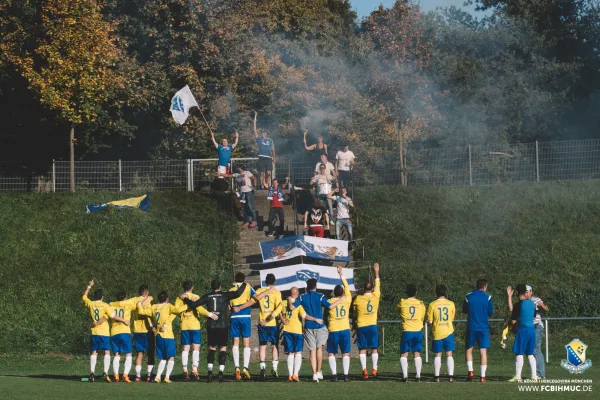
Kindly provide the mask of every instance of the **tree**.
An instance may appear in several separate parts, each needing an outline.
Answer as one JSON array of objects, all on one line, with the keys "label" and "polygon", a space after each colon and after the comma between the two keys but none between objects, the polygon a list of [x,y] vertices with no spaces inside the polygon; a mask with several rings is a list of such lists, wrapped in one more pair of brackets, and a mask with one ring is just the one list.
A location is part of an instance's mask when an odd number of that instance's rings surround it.
[{"label": "tree", "polygon": [[[14,29],[7,33],[0,44],[6,58],[27,81],[39,96],[39,101],[56,112],[57,118],[70,125],[69,137],[71,166],[70,171],[70,191],[75,192],[74,163],[75,128],[89,122],[94,122],[102,110],[102,106],[114,97],[117,90],[125,88],[125,77],[117,71],[116,64],[122,56],[118,46],[118,41],[114,34],[114,25],[105,21],[102,14],[102,3],[91,0],[56,0],[42,3],[39,9],[39,29],[32,34],[10,14],[4,16]],[[15,5],[15,1],[9,0],[8,6]],[[115,100],[118,104],[122,104],[124,100]],[[31,41],[25,41],[21,39],[26,37]]]}]

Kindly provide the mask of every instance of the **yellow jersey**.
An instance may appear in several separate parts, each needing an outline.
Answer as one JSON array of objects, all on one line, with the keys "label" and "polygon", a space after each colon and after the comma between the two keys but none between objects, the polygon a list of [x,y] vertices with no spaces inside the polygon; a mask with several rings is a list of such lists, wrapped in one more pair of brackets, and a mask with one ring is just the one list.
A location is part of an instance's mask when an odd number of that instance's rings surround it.
[{"label": "yellow jersey", "polygon": [[100,301],[93,301],[89,299],[86,295],[81,296],[85,306],[89,310],[92,321],[97,322],[104,316],[108,319],[97,326],[91,328],[91,334],[98,336],[110,336],[109,321],[111,317],[110,308],[108,304],[104,302]]},{"label": "yellow jersey", "polygon": [[409,299],[401,299],[397,307],[400,311],[402,322],[402,327],[403,331],[412,332],[417,332],[423,329],[426,309],[422,301],[417,299],[407,298]]},{"label": "yellow jersey", "polygon": [[367,326],[376,325],[377,321],[378,311],[380,299],[380,279],[376,279],[374,283],[374,287],[372,292],[357,296],[354,301],[354,308],[357,320],[357,324],[358,328]]},{"label": "yellow jersey", "polygon": [[438,299],[429,304],[427,314],[427,320],[432,322],[433,334],[433,340],[440,340],[445,338],[454,332],[453,325],[453,321],[455,317],[455,305],[452,301],[445,299]]},{"label": "yellow jersey", "polygon": [[[143,307],[140,305],[137,306],[137,310],[140,315],[153,316],[157,330],[157,335],[159,335],[165,339],[174,339],[172,323],[176,316],[187,309],[187,305],[184,304],[183,307],[178,307],[169,303],[164,303]],[[159,329],[164,325],[166,326],[163,332]]]},{"label": "yellow jersey", "polygon": [[[128,300],[115,302],[110,302],[110,308],[111,316],[117,316],[123,319],[127,320],[131,322],[132,317],[132,313],[137,307],[137,301],[134,301],[138,298],[133,298]],[[114,336],[120,334],[131,334],[130,324],[125,324],[119,321],[114,321],[114,319],[111,323],[111,335]]]},{"label": "yellow jersey", "polygon": [[[187,311],[186,311],[181,314],[181,330],[200,330],[201,325],[199,320],[199,316],[208,316],[209,312],[202,306],[198,306],[195,310],[191,310],[187,309],[187,305],[178,297],[174,305],[179,308],[185,307]],[[200,296],[190,293],[186,293],[187,298],[193,301],[199,300]]]},{"label": "yellow jersey", "polygon": [[141,296],[137,296],[121,302],[111,302],[110,305],[115,307],[119,307],[123,304],[127,304],[131,303],[135,306],[133,307],[131,316],[133,320],[133,329],[134,333],[148,333],[148,326],[152,326],[150,317],[141,315],[137,311],[137,304],[145,300],[145,297]]},{"label": "yellow jersey", "polygon": [[[266,320],[272,314],[275,316],[279,315],[283,309],[283,305],[282,301],[281,292],[275,289],[268,294],[259,300],[259,309],[260,313],[259,320]],[[266,322],[265,326],[277,326],[275,318],[274,318]],[[267,287],[261,288],[256,291],[256,296],[270,289]]]},{"label": "yellow jersey", "polygon": [[[256,293],[256,292],[251,286],[247,284],[243,293],[237,298],[230,300],[230,305],[232,308],[237,306],[242,305],[249,301]],[[236,313],[232,311],[230,317],[233,318],[251,318],[251,307],[246,308]],[[235,292],[243,283],[234,283],[233,287],[229,290]]]},{"label": "yellow jersey", "polygon": [[[338,304],[336,307],[328,310],[328,327],[329,332],[336,332],[350,329],[349,318],[350,310],[352,302],[351,292],[346,279],[342,277],[342,281],[344,288],[344,295],[346,299]],[[328,301],[333,304],[339,299],[337,298],[333,298]]]},{"label": "yellow jersey", "polygon": [[283,309],[284,316],[288,321],[287,325],[283,325],[283,331],[288,333],[301,334],[303,333],[303,326],[302,322],[303,318],[306,313],[301,305],[290,311],[287,305]]}]

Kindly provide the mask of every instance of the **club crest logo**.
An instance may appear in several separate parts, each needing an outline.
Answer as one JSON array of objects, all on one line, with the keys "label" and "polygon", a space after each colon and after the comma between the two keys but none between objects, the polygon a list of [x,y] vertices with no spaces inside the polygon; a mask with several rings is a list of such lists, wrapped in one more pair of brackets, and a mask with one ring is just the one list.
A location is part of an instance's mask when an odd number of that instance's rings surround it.
[{"label": "club crest logo", "polygon": [[567,359],[561,361],[561,366],[568,371],[573,374],[580,374],[592,366],[591,360],[586,359],[586,350],[588,346],[579,339],[573,339],[570,343],[565,346],[567,353]]},{"label": "club crest logo", "polygon": [[171,108],[173,110],[184,112],[184,105],[182,100],[180,96],[179,97],[178,95],[173,98]]},{"label": "club crest logo", "polygon": [[319,273],[308,270],[301,270],[296,272],[296,278],[300,281],[307,281],[314,278],[318,281],[320,276],[320,274]]}]

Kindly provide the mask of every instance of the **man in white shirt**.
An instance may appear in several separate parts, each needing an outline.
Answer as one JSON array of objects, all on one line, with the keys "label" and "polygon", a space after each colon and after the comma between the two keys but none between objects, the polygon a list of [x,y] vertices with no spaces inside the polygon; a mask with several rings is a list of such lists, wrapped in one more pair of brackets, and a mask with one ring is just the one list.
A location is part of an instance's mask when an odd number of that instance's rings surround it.
[{"label": "man in white shirt", "polygon": [[[240,188],[241,196],[246,202],[241,202],[241,206],[244,218],[244,224],[241,226],[252,228],[256,226],[256,213],[254,203],[254,188],[256,185],[256,177],[249,171],[247,171],[244,165],[240,165],[237,167],[238,173],[234,175]],[[250,215],[252,217],[252,221],[250,224]]]},{"label": "man in white shirt", "polygon": [[327,172],[325,164],[319,164],[319,174],[314,176],[311,180],[309,184],[316,186],[316,193],[323,207],[327,204],[328,211],[330,224],[333,225],[333,201],[327,197],[331,191],[332,187],[332,180],[331,176]]},{"label": "man in white shirt", "polygon": [[334,165],[330,162],[329,163],[327,157],[324,153],[322,156],[321,154],[321,161],[316,164],[315,170],[315,174],[320,174],[320,167],[322,164],[325,165],[326,169],[326,174],[329,178],[329,179],[333,181],[337,181],[337,173]]},{"label": "man in white shirt", "polygon": [[349,151],[348,144],[344,144],[343,150],[337,152],[336,156],[337,164],[337,168],[339,180],[340,187],[348,187],[350,184],[352,179],[351,174],[351,170],[354,164],[355,157],[352,151]]},{"label": "man in white shirt", "polygon": [[[342,190],[336,189],[329,193],[327,197],[331,200],[335,200],[337,203],[337,217],[335,225],[336,225],[336,237],[339,241],[341,238],[341,230],[343,226],[346,226],[349,241],[352,243],[353,239],[352,222],[350,218],[349,207],[355,207],[351,199],[347,194],[347,190],[344,186],[340,189]],[[340,193],[339,196],[335,194]]]},{"label": "man in white shirt", "polygon": [[536,306],[535,310],[534,325],[536,336],[534,354],[536,361],[536,374],[538,378],[545,378],[545,362],[541,347],[544,331],[544,326],[541,317],[541,311],[549,312],[549,309],[538,296],[534,298],[531,285],[526,285],[526,294],[527,298],[531,299]]}]

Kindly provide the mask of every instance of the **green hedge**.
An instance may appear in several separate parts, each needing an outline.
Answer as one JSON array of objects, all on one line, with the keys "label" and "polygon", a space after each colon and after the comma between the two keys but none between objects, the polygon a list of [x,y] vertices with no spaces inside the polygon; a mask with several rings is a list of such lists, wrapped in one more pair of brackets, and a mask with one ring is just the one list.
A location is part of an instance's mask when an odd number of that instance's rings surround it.
[{"label": "green hedge", "polygon": [[3,333],[0,339],[0,353],[32,352],[85,353],[88,347],[90,321],[80,297],[88,281],[95,277],[98,287],[104,288],[106,300],[112,300],[120,289],[134,296],[140,283],[148,283],[154,296],[161,290],[168,290],[173,300],[175,294],[180,293],[182,280],[193,279],[199,292],[208,290],[211,278],[219,277],[227,283],[231,282],[231,234],[229,198],[195,193],[158,192],[152,194],[150,211],[112,209],[94,214],[86,214],[85,205],[136,196],[140,193],[85,192],[72,195],[26,194],[0,196],[0,311]]}]

